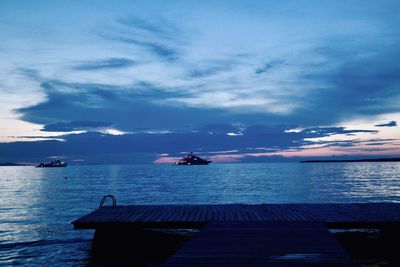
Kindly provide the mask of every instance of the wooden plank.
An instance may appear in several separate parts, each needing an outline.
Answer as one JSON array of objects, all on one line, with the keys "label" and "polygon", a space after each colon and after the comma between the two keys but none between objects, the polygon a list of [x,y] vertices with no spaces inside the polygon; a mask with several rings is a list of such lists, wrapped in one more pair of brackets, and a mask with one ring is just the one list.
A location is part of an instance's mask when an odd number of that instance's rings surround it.
[{"label": "wooden plank", "polygon": [[195,236],[180,250],[163,264],[162,267],[179,267],[188,266],[195,267],[199,266],[216,267],[228,266],[232,267],[239,266],[297,266],[327,266],[336,267],[356,266],[349,259],[345,252],[322,224],[314,223],[287,223],[283,222],[273,223],[211,223],[201,230],[201,232]]}]

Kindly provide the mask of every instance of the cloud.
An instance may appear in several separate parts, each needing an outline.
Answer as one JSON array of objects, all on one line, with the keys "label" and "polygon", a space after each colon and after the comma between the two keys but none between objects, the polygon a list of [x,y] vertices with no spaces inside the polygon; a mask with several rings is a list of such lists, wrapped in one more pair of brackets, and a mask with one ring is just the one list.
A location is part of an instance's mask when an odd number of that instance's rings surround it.
[{"label": "cloud", "polygon": [[[396,142],[398,140],[394,139],[375,139],[377,138],[365,139],[363,140],[355,138],[356,139],[346,140],[337,140],[333,141],[321,140],[313,140],[311,141],[307,140],[303,143],[306,145],[315,145],[314,150],[315,148],[328,147],[354,147],[362,145],[371,146],[382,146],[388,144],[392,144]],[[309,149],[314,149],[311,147],[309,147]]]},{"label": "cloud", "polygon": [[[315,125],[331,125],[353,117],[370,116],[399,111],[396,99],[400,98],[395,86],[399,81],[398,68],[399,51],[394,44],[399,43],[395,37],[385,37],[378,48],[371,52],[370,46],[375,44],[374,38],[362,36],[362,42],[368,45],[361,46],[356,42],[349,40],[348,36],[332,34],[322,37],[313,36],[306,47],[297,46],[291,42],[272,57],[271,51],[242,51],[226,52],[219,50],[212,55],[197,53],[203,43],[195,43],[205,37],[201,35],[187,34],[188,26],[178,27],[172,19],[143,18],[123,16],[117,18],[98,34],[106,41],[121,48],[121,44],[133,44],[125,51],[135,55],[135,61],[130,61],[129,57],[113,57],[104,60],[84,62],[77,66],[80,72],[89,73],[81,70],[105,70],[110,71],[109,83],[102,81],[95,85],[96,78],[108,81],[102,76],[84,76],[79,82],[80,73],[64,78],[45,77],[44,83],[58,83],[57,87],[61,88],[64,82],[66,90],[82,90],[81,96],[85,105],[107,109],[101,105],[119,101],[111,99],[113,94],[122,101],[125,97],[126,102],[136,103],[136,99],[144,99],[143,112],[147,107],[150,114],[154,111],[164,111],[187,125],[192,124],[189,120],[189,115],[194,117],[193,124],[204,123],[204,115],[209,114],[215,121],[228,123],[239,122],[248,125],[267,121],[272,124],[282,123],[300,125],[304,127]],[[111,94],[108,99],[83,87],[90,88],[95,86],[103,88],[102,94]],[[142,91],[153,93],[152,97],[145,97],[137,92],[138,87]],[[78,102],[70,95],[63,94],[64,102],[71,101]],[[50,103],[54,100],[54,94],[46,90]],[[150,126],[142,126],[140,122],[138,127],[169,128],[164,123],[162,127]],[[139,86],[140,79],[151,86]],[[134,72],[127,67],[135,65]],[[228,40],[235,36],[225,35]],[[156,58],[147,56],[155,54]],[[273,58],[266,62],[265,58]],[[232,49],[237,45],[232,43]],[[78,120],[75,118],[65,120]],[[121,108],[126,106],[121,103]]]},{"label": "cloud", "polygon": [[209,123],[196,128],[195,130],[201,132],[205,133],[218,134],[225,134],[235,132],[239,132],[240,130],[236,127],[230,124],[224,123]]},{"label": "cloud", "polygon": [[[91,132],[76,134],[70,134],[54,137],[63,138],[63,142],[54,140],[35,142],[0,143],[0,157],[9,156],[25,158],[49,157],[53,155],[62,155],[68,158],[83,158],[92,162],[98,162],[104,154],[111,154],[124,159],[127,154],[146,155],[146,160],[158,158],[160,154],[168,153],[168,157],[174,158],[179,157],[183,151],[193,151],[221,160],[238,160],[249,156],[254,157],[283,156],[279,154],[286,151],[318,150],[325,148],[331,148],[335,149],[352,147],[358,151],[360,146],[364,146],[364,151],[374,152],[366,147],[374,146],[377,151],[388,149],[385,145],[393,144],[394,140],[388,139],[379,139],[359,140],[356,136],[352,140],[336,141],[313,140],[309,138],[333,136],[350,133],[365,133],[365,130],[347,130],[340,127],[306,129],[299,132],[290,132],[284,131],[290,127],[280,126],[273,127],[262,125],[250,126],[242,130],[241,135],[232,136],[227,133],[240,130],[236,127],[231,125],[217,124],[210,124],[199,127],[196,131],[153,133],[140,132],[136,133],[127,133],[123,135],[115,135],[98,132]],[[54,130],[69,130],[91,126],[109,126],[107,122],[81,122],[61,123],[53,125]]]},{"label": "cloud", "polygon": [[115,37],[112,39],[117,40],[128,44],[132,44],[141,47],[162,58],[169,60],[173,60],[177,59],[179,54],[178,50],[171,47],[167,45],[156,42],[148,41],[143,41],[132,38],[126,37]]},{"label": "cloud", "polygon": [[136,65],[138,63],[135,61],[130,59],[122,58],[111,58],[109,59],[102,60],[96,61],[90,61],[83,63],[81,63],[73,67],[75,70],[88,71],[109,69],[113,69],[124,68]]},{"label": "cloud", "polygon": [[375,134],[379,132],[380,131],[374,130],[348,130],[344,128],[346,127],[316,127],[312,128],[308,128],[303,131],[305,132],[312,135],[314,134],[317,135],[329,135],[342,134],[351,135],[357,133],[371,133]]},{"label": "cloud", "polygon": [[96,128],[101,130],[102,129],[112,126],[112,122],[91,121],[73,121],[69,122],[61,122],[45,125],[42,130],[42,131],[53,132],[65,132],[76,131],[80,131],[84,130],[84,131],[96,129]]},{"label": "cloud", "polygon": [[378,124],[373,126],[380,127],[393,127],[397,126],[397,122],[396,121],[392,121],[384,124]]},{"label": "cloud", "polygon": [[228,74],[233,71],[237,68],[246,64],[246,60],[248,57],[248,55],[238,54],[233,54],[235,55],[230,55],[226,57],[196,62],[192,65],[191,63],[188,67],[189,69],[189,78],[195,80],[199,80],[210,77],[210,76]]},{"label": "cloud", "polygon": [[215,121],[223,121],[226,116],[224,112],[216,112],[211,109],[182,108],[181,106],[173,106],[159,104],[165,99],[178,94],[148,83],[138,83],[128,87],[102,84],[84,83],[70,83],[54,80],[42,81],[41,86],[47,94],[47,100],[32,106],[15,110],[21,115],[21,119],[36,123],[48,125],[55,122],[96,121],[100,118],[120,130],[130,132],[145,130],[149,131],[154,130],[179,130],[192,129],[198,125],[206,123],[211,117]]},{"label": "cloud", "polygon": [[[343,120],[347,117],[369,116],[395,112],[399,112],[399,107],[396,103],[400,98],[400,92],[394,88],[400,83],[400,78],[397,74],[400,70],[400,65],[396,63],[400,58],[400,50],[395,46],[387,44],[381,44],[375,52],[371,52],[368,47],[359,47],[355,44],[351,43],[337,47],[330,46],[319,53],[329,60],[325,65],[320,66],[319,74],[306,74],[303,78],[313,80],[315,85],[321,85],[313,90],[313,93],[308,96],[304,106],[299,111],[305,111],[305,114],[313,117],[315,121],[319,118],[326,122],[331,121],[333,122]],[[335,62],[335,66],[329,66],[329,62]],[[393,42],[398,43],[398,40],[392,40]],[[312,110],[316,112],[309,112]]]},{"label": "cloud", "polygon": [[277,60],[273,61],[266,63],[260,67],[255,70],[255,74],[257,75],[262,74],[270,70],[275,67],[280,65],[284,63],[282,62],[284,61]]},{"label": "cloud", "polygon": [[365,156],[378,154],[385,151],[390,153],[397,149],[387,145],[394,145],[397,139],[371,139],[361,140],[356,137],[352,140],[334,141],[306,141],[307,138],[324,137],[346,133],[345,129],[337,128],[305,130],[298,132],[289,132],[285,131],[288,127],[281,126],[271,127],[259,125],[243,129],[242,135],[234,136],[227,135],[227,132],[237,129],[228,125],[205,125],[201,131],[174,132],[164,133],[138,133],[119,135],[91,132],[76,134],[69,134],[62,136],[63,141],[49,140],[50,141],[30,142],[0,143],[0,157],[7,157],[11,159],[22,159],[28,161],[33,161],[56,155],[61,156],[71,161],[76,158],[83,159],[88,163],[108,163],[113,162],[148,163],[152,162],[163,163],[168,163],[177,159],[186,151],[191,151],[211,158],[217,162],[225,162],[284,161],[288,161],[285,157],[290,155],[307,158],[311,155],[327,155],[322,151],[329,149],[337,154],[364,154]]},{"label": "cloud", "polygon": [[99,35],[103,38],[111,41],[120,42],[138,47],[162,59],[170,61],[177,60],[180,55],[180,47],[182,31],[177,27],[168,21],[157,19],[143,19],[136,17],[128,16],[130,17],[120,17],[116,19],[116,25],[112,30],[100,33]]},{"label": "cloud", "polygon": [[215,75],[219,73],[227,70],[229,68],[226,66],[213,66],[211,65],[206,67],[200,68],[192,69],[189,76],[192,78],[201,78],[210,76]]},{"label": "cloud", "polygon": [[135,31],[140,34],[147,34],[161,38],[166,39],[170,39],[174,40],[180,36],[181,32],[178,27],[172,24],[171,21],[166,20],[159,17],[150,19],[144,19],[137,17],[130,16],[128,17],[120,17],[115,20],[122,25],[127,27],[130,31],[131,30]]}]

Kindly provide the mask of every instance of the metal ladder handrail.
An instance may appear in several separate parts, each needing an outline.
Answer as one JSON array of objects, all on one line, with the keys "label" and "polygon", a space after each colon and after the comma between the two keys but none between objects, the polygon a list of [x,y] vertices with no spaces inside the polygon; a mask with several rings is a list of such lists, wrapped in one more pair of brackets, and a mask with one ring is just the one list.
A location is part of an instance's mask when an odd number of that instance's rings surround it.
[{"label": "metal ladder handrail", "polygon": [[114,195],[109,194],[109,195],[102,196],[104,197],[101,200],[99,207],[100,208],[104,207],[104,204],[107,199],[107,198],[111,198],[112,202],[112,205],[110,206],[115,207],[116,205],[116,199]]}]

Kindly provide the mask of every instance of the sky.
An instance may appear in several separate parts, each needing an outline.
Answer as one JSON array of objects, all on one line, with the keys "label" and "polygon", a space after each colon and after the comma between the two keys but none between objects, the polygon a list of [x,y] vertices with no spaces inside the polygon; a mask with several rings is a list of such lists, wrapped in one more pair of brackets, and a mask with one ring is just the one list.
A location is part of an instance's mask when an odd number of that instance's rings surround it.
[{"label": "sky", "polygon": [[302,159],[386,157],[400,157],[400,15],[400,1],[390,1],[166,1],[41,1],[1,0],[0,6],[0,162],[34,162],[60,158],[73,164],[98,163],[171,163],[191,151],[217,162],[297,161]]}]

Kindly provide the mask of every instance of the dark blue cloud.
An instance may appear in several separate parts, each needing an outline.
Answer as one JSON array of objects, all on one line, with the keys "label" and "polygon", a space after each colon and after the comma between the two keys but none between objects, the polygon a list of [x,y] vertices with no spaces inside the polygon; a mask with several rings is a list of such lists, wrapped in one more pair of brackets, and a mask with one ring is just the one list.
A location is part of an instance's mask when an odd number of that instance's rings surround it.
[{"label": "dark blue cloud", "polygon": [[185,108],[178,106],[171,106],[160,103],[166,98],[179,96],[179,93],[173,92],[168,92],[162,88],[146,83],[140,83],[127,87],[97,84],[83,83],[68,83],[54,80],[42,81],[41,87],[45,90],[47,97],[46,101],[30,107],[19,109],[16,111],[21,114],[23,120],[47,125],[55,122],[70,121],[96,121],[100,120],[112,123],[117,129],[130,132],[134,132],[141,129],[182,130],[192,129],[198,125],[206,123],[210,121],[224,121],[229,120],[228,113],[209,109]]},{"label": "dark blue cloud", "polygon": [[59,122],[46,125],[43,127],[42,131],[53,132],[66,132],[73,131],[86,130],[90,129],[92,130],[97,128],[102,129],[112,126],[112,123],[108,122],[96,121],[73,121],[71,122]]},{"label": "dark blue cloud", "polygon": [[114,40],[120,41],[129,44],[135,45],[141,47],[162,58],[169,60],[173,60],[177,59],[179,55],[179,51],[176,49],[164,44],[154,41],[144,41],[129,37],[124,37],[120,36],[122,37],[113,37]]},{"label": "dark blue cloud", "polygon": [[276,133],[280,134],[285,132],[285,130],[289,130],[290,129],[298,127],[294,125],[276,125],[272,126],[266,125],[253,125],[248,127],[244,130],[244,132],[245,134],[250,135],[255,135],[259,134],[263,135],[268,134],[276,134]]},{"label": "dark blue cloud", "polygon": [[[394,85],[400,83],[400,63],[400,55],[399,42],[395,40],[392,41],[397,44],[373,48],[366,46],[357,47],[356,45],[339,46],[328,45],[322,49],[317,50],[320,55],[327,59],[327,63],[312,67],[310,71],[306,71],[300,78],[300,82],[307,82],[314,86],[311,93],[307,95],[305,101],[301,102],[302,106],[298,108],[296,114],[292,114],[291,119],[295,122],[304,125],[313,124],[318,125],[322,125],[346,120],[350,117],[377,115],[388,113],[395,113],[400,111],[400,107],[394,101],[400,94]],[[331,62],[335,67],[330,66]]]},{"label": "dark blue cloud", "polygon": [[[334,128],[306,130],[299,132],[289,132],[285,131],[288,127],[281,126],[271,127],[259,125],[249,127],[243,130],[241,135],[231,136],[226,133],[239,130],[236,127],[222,124],[203,125],[200,131],[175,132],[160,134],[139,133],[122,135],[118,136],[92,132],[62,136],[65,142],[57,141],[19,142],[13,143],[0,143],[0,157],[6,157],[10,159],[36,160],[41,157],[48,157],[60,155],[70,159],[83,158],[88,162],[95,163],[107,162],[106,158],[110,160],[106,155],[114,155],[115,159],[126,159],[127,155],[144,155],[145,160],[141,160],[135,157],[135,162],[149,162],[155,159],[158,153],[167,153],[178,156],[184,151],[194,151],[205,154],[213,151],[230,150],[237,150],[237,153],[276,152],[287,149],[300,150],[303,145],[317,144],[321,146],[332,146],[349,147],[359,145],[360,143],[383,144],[392,141],[379,139],[346,141],[320,141],[316,142],[304,141],[305,138],[324,137],[340,133],[347,133],[341,127]],[[374,145],[377,151],[380,145]]]},{"label": "dark blue cloud", "polygon": [[[56,124],[62,122],[97,122],[101,117],[101,123],[98,127],[107,127],[111,125],[117,129],[128,132],[163,130],[170,130],[174,132],[185,132],[195,130],[202,132],[225,133],[240,133],[238,128],[231,125],[235,122],[242,122],[244,126],[251,125],[263,120],[269,120],[268,114],[233,114],[227,111],[207,108],[193,108],[174,105],[164,105],[163,100],[170,97],[185,96],[186,92],[169,92],[164,88],[160,88],[151,84],[143,82],[127,87],[85,83],[69,83],[53,80],[48,81],[42,81],[42,87],[48,96],[46,101],[30,107],[20,109],[16,112],[21,114],[23,120],[46,125],[45,130],[54,129],[62,129],[69,130],[87,126],[68,124]],[[285,120],[281,120],[284,126],[267,126],[263,125],[247,127],[244,133],[256,140],[252,144],[256,146],[258,136],[262,135],[274,139],[279,139],[284,131],[300,125],[285,124]],[[302,132],[303,137],[327,136],[334,134],[345,134],[349,135],[361,132],[377,133],[377,130],[347,130],[342,127],[316,127],[308,128]],[[270,120],[270,125],[275,125],[274,121]]]},{"label": "dark blue cloud", "polygon": [[231,71],[236,66],[240,65],[242,60],[248,58],[248,55],[238,54],[230,56],[228,59],[222,60],[215,60],[204,62],[199,66],[195,66],[190,69],[189,72],[189,77],[194,79],[199,78],[207,77],[213,75],[219,74],[225,72]]},{"label": "dark blue cloud", "polygon": [[379,132],[380,131],[374,130],[347,130],[343,127],[315,127],[313,128],[308,128],[303,131],[307,133],[313,135],[313,134],[317,136],[322,134],[323,135],[343,134],[350,135],[357,133],[371,133],[375,134]]},{"label": "dark blue cloud", "polygon": [[283,61],[279,60],[273,60],[275,61],[268,62],[261,66],[255,70],[255,74],[259,75],[264,73],[275,67],[280,65],[283,64]]},{"label": "dark blue cloud", "polygon": [[[359,116],[378,115],[384,113],[400,112],[399,106],[391,102],[400,95],[393,85],[400,83],[400,65],[400,50],[393,46],[382,47],[367,57],[362,57],[358,54],[366,54],[371,49],[367,47],[356,51],[338,46],[327,45],[316,51],[328,61],[337,62],[334,67],[318,66],[318,72],[313,68],[305,70],[299,79],[299,83],[305,83],[316,87],[304,95],[289,94],[282,101],[298,103],[294,111],[284,114],[274,114],[257,111],[236,112],[229,109],[223,109],[204,107],[191,107],[168,103],[164,100],[171,98],[195,97],[198,90],[209,90],[208,85],[204,84],[201,88],[164,88],[147,83],[139,83],[124,87],[104,84],[70,83],[36,77],[37,73],[33,70],[25,70],[26,75],[40,81],[47,96],[47,101],[34,106],[18,110],[24,120],[37,123],[46,124],[62,121],[78,121],[82,120],[97,121],[99,117],[114,124],[117,129],[130,132],[140,129],[178,130],[187,129],[195,129],[204,124],[211,123],[223,123],[230,124],[238,122],[246,126],[267,122],[271,125],[281,124],[305,127],[312,125],[328,125]],[[197,73],[193,70],[192,76],[210,75],[214,72],[223,71],[224,64],[212,64]],[[174,57],[175,52],[161,54]],[[284,61],[278,60],[274,63],[267,63],[278,65]],[[355,133],[347,131],[342,133],[350,135]],[[226,64],[226,68],[230,68],[230,64]]]},{"label": "dark blue cloud", "polygon": [[76,71],[77,70],[89,71],[94,70],[113,69],[124,68],[132,66],[137,64],[137,62],[133,60],[124,58],[109,58],[111,59],[107,59],[98,61],[91,61],[79,64],[73,67]]},{"label": "dark blue cloud", "polygon": [[179,45],[182,41],[180,38],[181,32],[177,27],[166,21],[158,19],[146,20],[135,17],[121,17],[116,19],[116,21],[118,26],[110,32],[102,32],[100,36],[108,40],[110,40],[140,47],[157,56],[161,59],[164,59],[169,61],[178,59],[180,55]]},{"label": "dark blue cloud", "polygon": [[162,20],[159,18],[151,20],[147,20],[136,17],[121,17],[116,19],[118,23],[126,27],[130,30],[137,30],[145,32],[150,35],[165,39],[176,39],[179,34],[179,30],[172,24],[168,21]]},{"label": "dark blue cloud", "polygon": [[209,76],[214,75],[223,71],[226,70],[226,66],[223,67],[219,66],[212,66],[205,68],[201,68],[193,69],[190,73],[190,77],[193,78],[200,78]]},{"label": "dark blue cloud", "polygon": [[393,127],[397,126],[397,122],[396,121],[392,121],[384,124],[378,124],[373,126],[380,127]]},{"label": "dark blue cloud", "polygon": [[[289,87],[285,96],[279,98],[278,102],[295,106],[292,112],[278,114],[264,113],[257,111],[247,111],[240,114],[228,109],[224,109],[225,123],[240,122],[249,125],[267,121],[273,124],[295,124],[303,126],[318,125],[329,125],[355,117],[399,112],[400,108],[392,100],[399,96],[399,92],[394,85],[400,83],[400,64],[400,51],[397,38],[385,38],[380,46],[370,46],[371,40],[362,40],[361,42],[349,41],[348,36],[331,38],[321,43],[311,44],[312,49],[300,57],[298,62],[283,57],[269,61],[253,71],[257,75],[264,74],[274,69],[289,66],[293,67],[296,72],[292,80],[286,81],[294,87],[292,94]],[[172,36],[180,36],[180,31],[168,23],[157,22],[133,18],[123,18],[116,21],[124,27],[112,33],[104,34],[105,38],[142,47],[162,59],[171,60],[179,60],[181,54],[178,43],[181,39]],[[198,67],[188,67],[188,79],[196,79],[218,74],[233,69],[239,62],[234,60],[223,62],[209,62]],[[271,92],[264,93],[260,90],[255,92],[255,96],[264,99],[270,99]],[[201,84],[201,89],[214,91],[213,84]],[[237,86],[232,80],[226,79],[226,90],[229,90],[230,83],[233,88]],[[316,64],[309,64],[316,56],[325,59]],[[215,109],[199,108],[203,112],[221,112]],[[188,91],[196,92],[200,90],[189,86]],[[193,109],[184,106],[190,114]],[[177,92],[181,92],[180,88],[171,88]],[[303,60],[307,58],[305,65],[301,65]],[[193,93],[187,97],[197,97]],[[247,55],[247,60],[251,59],[251,55]],[[216,119],[221,122],[219,114]],[[179,98],[178,94],[171,98]],[[277,89],[281,84],[276,84]],[[296,88],[299,83],[300,89]]]},{"label": "dark blue cloud", "polygon": [[200,131],[198,132],[209,133],[223,134],[230,133],[235,133],[240,131],[238,128],[230,124],[224,123],[209,123],[211,124],[206,124],[196,128],[195,130]]}]

